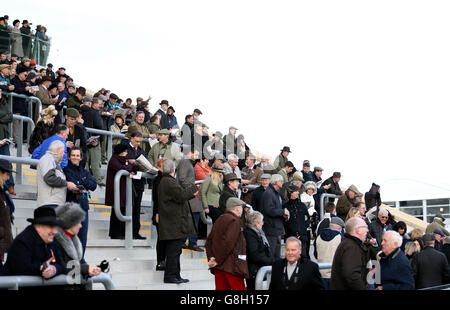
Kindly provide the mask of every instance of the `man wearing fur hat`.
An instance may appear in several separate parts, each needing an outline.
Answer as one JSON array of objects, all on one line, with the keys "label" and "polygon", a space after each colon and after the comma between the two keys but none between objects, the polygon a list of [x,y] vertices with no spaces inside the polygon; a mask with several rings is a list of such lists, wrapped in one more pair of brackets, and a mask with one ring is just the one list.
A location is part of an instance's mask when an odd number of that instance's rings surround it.
[{"label": "man wearing fur hat", "polygon": [[57,227],[57,233],[55,237],[55,241],[59,246],[62,264],[65,267],[63,273],[68,274],[72,268],[77,268],[73,264],[74,261],[78,262],[81,275],[85,278],[99,275],[101,271],[100,267],[93,265],[88,265],[84,259],[84,252],[82,244],[77,235],[82,227],[82,223],[85,219],[86,213],[80,206],[79,204],[72,202],[67,202],[55,208],[56,216],[61,225]]}]

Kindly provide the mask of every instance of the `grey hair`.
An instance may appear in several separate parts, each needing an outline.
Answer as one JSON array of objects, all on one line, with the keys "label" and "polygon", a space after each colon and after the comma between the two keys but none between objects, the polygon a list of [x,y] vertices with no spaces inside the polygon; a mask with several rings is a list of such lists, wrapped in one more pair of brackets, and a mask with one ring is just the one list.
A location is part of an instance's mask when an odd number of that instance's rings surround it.
[{"label": "grey hair", "polygon": [[348,219],[346,223],[345,222],[346,232],[351,235],[355,232],[355,231],[358,226],[363,223],[365,225],[366,225],[363,219],[362,219],[358,217],[353,217],[349,219]]},{"label": "grey hair", "polygon": [[234,160],[238,160],[240,158],[235,154],[230,154],[227,156],[227,160],[230,161]]},{"label": "grey hair", "polygon": [[392,231],[387,231],[386,230],[385,235],[390,234],[392,237],[392,241],[397,244],[397,247],[399,247],[401,246],[403,242],[403,238],[402,237],[398,232],[394,231],[390,230]]},{"label": "grey hair", "polygon": [[272,185],[278,182],[279,181],[283,181],[283,177],[279,174],[275,174],[271,176],[271,178],[270,182]]},{"label": "grey hair", "polygon": [[176,167],[175,163],[171,160],[169,159],[165,161],[164,162],[162,168],[163,168],[163,172],[164,174],[168,174],[172,173],[172,172]]},{"label": "grey hair", "polygon": [[379,216],[383,214],[385,214],[389,215],[389,214],[388,210],[384,209],[380,209],[378,213],[378,217]]},{"label": "grey hair", "polygon": [[263,214],[258,211],[254,211],[246,214],[246,219],[248,227],[249,226],[256,226],[257,223],[263,220],[264,217]]},{"label": "grey hair", "polygon": [[56,151],[62,148],[63,150],[65,146],[65,145],[62,141],[58,140],[54,140],[56,141],[51,142],[49,146],[48,151],[52,153],[56,153]]},{"label": "grey hair", "polygon": [[302,248],[302,244],[301,240],[300,240],[297,238],[292,236],[288,238],[287,237],[285,244],[286,244],[291,241],[294,242],[294,241],[297,242],[301,250]]}]

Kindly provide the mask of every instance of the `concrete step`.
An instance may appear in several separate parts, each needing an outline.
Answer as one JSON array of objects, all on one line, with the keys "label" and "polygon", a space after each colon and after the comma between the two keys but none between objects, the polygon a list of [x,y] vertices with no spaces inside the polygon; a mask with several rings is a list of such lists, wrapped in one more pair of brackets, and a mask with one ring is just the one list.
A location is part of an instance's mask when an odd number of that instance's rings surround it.
[{"label": "concrete step", "polygon": [[[215,290],[215,284],[214,279],[210,280],[194,280],[190,279],[190,282],[181,284],[173,284],[159,283],[140,285],[134,285],[124,286],[120,283],[114,282],[115,286],[117,290]],[[103,284],[98,283],[93,284],[93,290],[104,290]]]}]

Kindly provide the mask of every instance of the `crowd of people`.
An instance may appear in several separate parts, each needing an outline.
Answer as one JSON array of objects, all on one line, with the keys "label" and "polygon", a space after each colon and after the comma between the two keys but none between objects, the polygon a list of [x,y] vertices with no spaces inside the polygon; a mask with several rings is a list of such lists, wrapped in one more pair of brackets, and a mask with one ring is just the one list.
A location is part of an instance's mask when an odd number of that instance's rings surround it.
[{"label": "crowd of people", "polygon": [[47,34],[47,28],[42,25],[37,25],[35,30],[31,29],[32,23],[25,19],[21,21],[17,19],[10,21],[9,15],[0,16],[0,50],[8,59],[10,62],[10,58],[29,58],[27,59],[38,58],[39,64],[45,64],[49,53],[50,39]]},{"label": "crowd of people", "polygon": [[[163,99],[151,113],[151,98],[123,99],[109,90],[103,88],[90,97],[84,87],[76,85],[63,66],[53,73],[53,64],[38,70],[35,63],[23,56],[20,62],[12,55],[1,54],[0,85],[2,91],[0,109],[0,155],[10,155],[8,125],[12,120],[5,94],[9,92],[36,96],[41,100],[42,110],[35,109],[30,116],[24,99],[14,97],[12,113],[31,117],[36,123],[28,145],[30,155],[39,161],[37,168],[37,206],[30,226],[13,240],[11,230],[14,208],[10,195],[15,195],[11,163],[0,159],[1,238],[0,243],[0,260],[8,253],[3,273],[7,275],[41,275],[46,278],[71,271],[66,264],[73,258],[81,264],[84,277],[100,274],[100,267],[87,265],[83,258],[88,240],[88,216],[90,192],[105,186],[105,205],[118,204],[124,214],[126,202],[126,180],[121,178],[119,194],[115,196],[114,179],[118,171],[125,170],[133,174],[147,170],[143,158],[157,169],[153,179],[132,179],[133,239],[146,239],[139,234],[142,197],[146,188],[151,188],[153,204],[152,222],[157,229],[157,270],[164,271],[164,282],[181,284],[190,281],[181,277],[180,258],[183,248],[207,253],[209,270],[214,274],[217,289],[255,289],[256,274],[262,266],[272,266],[271,290],[312,289],[415,289],[450,283],[449,253],[450,237],[444,226],[445,217],[438,214],[425,232],[415,229],[408,234],[406,224],[381,207],[380,186],[375,184],[363,195],[353,183],[343,192],[340,185],[341,172],[334,172],[326,179],[321,178],[325,169],[304,160],[299,171],[289,157],[292,149],[285,145],[272,162],[266,154],[257,159],[242,134],[237,136],[238,128],[230,126],[226,135],[217,130],[210,135],[209,127],[202,121],[202,112],[196,107],[191,114],[185,115],[183,124],[178,123],[174,107]],[[111,239],[125,239],[125,224],[111,212],[109,235]],[[123,134],[114,137],[110,146],[104,136],[87,132],[86,127]],[[337,198],[330,198],[321,216],[320,198],[323,193],[334,194]],[[213,221],[211,233],[206,235],[206,226],[200,219],[203,212]],[[19,123],[14,121],[11,145],[18,143]],[[321,271],[315,261],[333,264],[331,269]],[[100,173],[101,164],[107,165],[106,180]],[[198,245],[198,238],[206,238],[205,249]],[[112,157],[107,159],[107,148],[113,148]],[[369,272],[373,274],[374,282],[367,281]],[[283,240],[285,245],[285,258],[281,255]],[[372,268],[371,261],[379,262],[378,267]]]}]

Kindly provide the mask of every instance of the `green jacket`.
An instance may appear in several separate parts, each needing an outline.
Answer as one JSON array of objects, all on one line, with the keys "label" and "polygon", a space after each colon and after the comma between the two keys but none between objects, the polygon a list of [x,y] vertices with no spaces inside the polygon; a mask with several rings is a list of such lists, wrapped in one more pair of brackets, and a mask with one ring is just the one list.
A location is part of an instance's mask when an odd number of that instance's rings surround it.
[{"label": "green jacket", "polygon": [[[280,170],[285,167],[285,165],[288,160],[288,159],[281,154],[280,154],[277,159],[278,163],[278,164],[277,168],[278,174]],[[276,165],[276,162],[275,163]]]},{"label": "green jacket", "polygon": [[152,134],[157,134],[160,129],[160,126],[156,124],[152,123],[149,127],[149,133]]},{"label": "green jacket", "polygon": [[223,185],[220,181],[218,185],[214,185],[212,182],[211,176],[209,176],[204,179],[204,181],[201,185],[200,192],[200,198],[204,209],[207,209],[209,205],[214,206],[219,206],[219,199],[221,194],[223,190]]},{"label": "green jacket", "polygon": [[287,183],[289,180],[289,178],[285,170],[284,169],[280,169],[278,172],[278,174],[282,176],[283,178],[284,183]]},{"label": "green jacket", "polygon": [[153,146],[148,154],[148,158],[150,163],[154,166],[156,167],[156,163],[160,158],[164,158],[169,159],[174,161],[177,166],[179,162],[183,157],[183,153],[182,155],[179,145],[171,142],[169,140],[169,143],[165,144],[159,142]]},{"label": "green jacket", "polygon": [[74,94],[72,97],[67,100],[67,108],[74,108],[80,111],[80,107],[82,103]]},{"label": "green jacket", "polygon": [[434,217],[433,222],[428,225],[426,229],[426,233],[431,233],[432,235],[435,229],[439,229],[447,236],[449,236],[450,235],[448,231],[445,228],[441,219],[437,217]]}]

